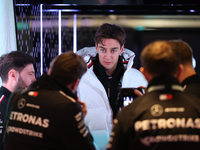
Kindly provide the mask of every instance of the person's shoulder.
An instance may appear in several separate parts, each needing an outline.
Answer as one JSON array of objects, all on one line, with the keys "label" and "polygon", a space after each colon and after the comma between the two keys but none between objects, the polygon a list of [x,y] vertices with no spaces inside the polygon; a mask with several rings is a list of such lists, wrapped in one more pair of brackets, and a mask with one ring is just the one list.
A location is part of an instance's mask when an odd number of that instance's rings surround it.
[{"label": "person's shoulder", "polygon": [[60,91],[62,90],[58,91],[58,93],[63,99],[67,99],[67,102],[70,103],[76,103],[76,100],[62,91]]},{"label": "person's shoulder", "polygon": [[130,59],[130,57],[135,57],[135,53],[131,50],[130,49],[124,48],[124,50],[122,54],[123,58],[126,60]]},{"label": "person's shoulder", "polygon": [[95,57],[97,53],[96,48],[94,47],[85,47],[81,49],[76,52],[76,54],[77,54],[83,57],[86,63],[87,62],[89,61],[91,57]]},{"label": "person's shoulder", "polygon": [[18,89],[16,90],[12,93],[11,94],[9,98],[11,99],[15,99],[21,96],[22,96],[23,92],[27,90],[25,89]]},{"label": "person's shoulder", "polygon": [[133,67],[129,69],[131,70],[130,71],[134,73],[142,74],[139,70]]},{"label": "person's shoulder", "polygon": [[193,93],[189,93],[183,92],[182,95],[186,100],[190,101],[190,104],[194,104],[195,106],[197,103],[200,108],[200,98],[194,94]]},{"label": "person's shoulder", "polygon": [[6,97],[5,93],[6,95],[4,88],[3,90],[1,86],[0,91],[0,101],[4,101],[2,100],[6,98]]},{"label": "person's shoulder", "polygon": [[145,86],[145,88],[148,84],[148,83],[144,76],[139,70],[132,68],[130,69],[129,69],[126,71],[125,72],[123,76],[122,85],[124,87],[134,87]]},{"label": "person's shoulder", "polygon": [[8,98],[11,94],[11,92],[6,88],[2,86],[0,88],[0,95],[6,95]]},{"label": "person's shoulder", "polygon": [[50,91],[46,90],[48,91],[38,91],[38,100],[42,102],[39,102],[37,103],[49,110],[49,108],[51,108],[53,109],[49,111],[54,111],[57,115],[61,115],[61,116],[65,115],[76,114],[81,111],[81,107],[74,98],[68,95],[64,92],[62,90]]},{"label": "person's shoulder", "polygon": [[130,68],[128,72],[127,71],[128,75],[128,76],[135,77],[132,79],[138,79],[146,81],[145,77],[144,76],[138,69],[134,68]]},{"label": "person's shoulder", "polygon": [[48,102],[56,105],[59,104],[67,104],[76,103],[76,100],[61,90],[50,91],[46,90],[46,92],[44,91],[38,91],[38,95],[42,94],[40,98],[39,99],[43,97],[46,97],[47,101],[50,101]]},{"label": "person's shoulder", "polygon": [[[28,101],[32,101],[36,102],[41,105],[45,104],[45,107],[49,107],[56,106],[53,108],[59,108],[60,106],[60,109],[68,104],[72,103],[76,103],[76,100],[69,96],[64,92],[61,90],[51,90],[36,88],[30,88],[26,90],[20,92],[20,91],[13,95],[15,96],[13,97],[17,97],[15,95],[19,95],[19,93],[20,95],[20,98],[23,98],[27,100],[28,103]],[[19,96],[18,96],[18,100],[19,98]]]},{"label": "person's shoulder", "polygon": [[[62,116],[71,117],[76,115],[80,113],[81,115],[82,113],[82,109],[80,104],[73,98],[69,96],[64,94],[65,95],[61,94],[64,96],[62,100],[59,101],[61,102],[55,102],[54,105],[55,109],[59,111],[60,112],[56,112],[58,113]],[[56,101],[56,100],[57,99],[53,100]]]},{"label": "person's shoulder", "polygon": [[[58,106],[59,108],[59,106],[63,109],[65,110],[66,107],[69,111],[74,109],[76,108],[77,110],[81,110],[80,104],[77,102],[77,100],[63,92],[64,91],[58,91],[59,95],[58,98],[60,98],[60,100],[57,100],[61,102],[56,102],[56,103]],[[64,105],[59,105],[62,104]],[[56,101],[55,99],[54,101]]]}]

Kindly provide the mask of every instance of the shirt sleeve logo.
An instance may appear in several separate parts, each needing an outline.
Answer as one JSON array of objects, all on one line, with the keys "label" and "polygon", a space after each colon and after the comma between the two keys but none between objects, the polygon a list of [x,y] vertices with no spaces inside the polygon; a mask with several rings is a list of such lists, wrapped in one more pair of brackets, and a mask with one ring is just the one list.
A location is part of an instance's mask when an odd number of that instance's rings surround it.
[{"label": "shirt sleeve logo", "polygon": [[2,95],[0,99],[0,104],[2,102],[5,97],[5,95]]}]

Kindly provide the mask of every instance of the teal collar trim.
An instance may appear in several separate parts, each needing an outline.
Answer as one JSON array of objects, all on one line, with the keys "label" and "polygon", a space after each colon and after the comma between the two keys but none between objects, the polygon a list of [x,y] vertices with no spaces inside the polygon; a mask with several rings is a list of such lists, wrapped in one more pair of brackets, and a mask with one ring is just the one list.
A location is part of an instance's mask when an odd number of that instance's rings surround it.
[{"label": "teal collar trim", "polygon": [[[162,90],[166,89],[166,86],[164,85],[158,85],[156,86],[152,86],[148,88],[147,93],[154,91]],[[183,93],[183,90],[182,86],[178,85],[171,85],[171,89],[174,90],[182,91]]]}]

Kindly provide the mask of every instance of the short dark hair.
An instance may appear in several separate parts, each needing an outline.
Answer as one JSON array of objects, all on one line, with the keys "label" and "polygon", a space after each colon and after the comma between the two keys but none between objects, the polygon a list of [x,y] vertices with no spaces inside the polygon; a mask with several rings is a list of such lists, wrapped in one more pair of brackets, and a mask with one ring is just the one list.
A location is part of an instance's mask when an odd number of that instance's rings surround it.
[{"label": "short dark hair", "polygon": [[7,82],[8,78],[8,72],[12,69],[14,69],[20,73],[28,64],[32,64],[34,65],[36,61],[35,61],[34,57],[33,57],[30,55],[24,52],[18,51],[11,51],[10,53],[4,54],[0,57],[0,77],[1,77],[3,82]]},{"label": "short dark hair", "polygon": [[99,27],[95,35],[94,40],[96,44],[101,43],[102,45],[102,40],[105,39],[116,39],[120,44],[120,46],[123,46],[125,44],[125,40],[126,34],[123,28],[117,25],[113,24],[104,23],[104,24]]},{"label": "short dark hair", "polygon": [[76,80],[81,78],[84,73],[86,72],[87,68],[87,66],[85,62],[82,57],[72,52],[67,52],[60,55],[53,59],[53,60],[50,66],[50,70],[49,75],[51,76],[61,83],[65,84],[63,85],[68,85]]},{"label": "short dark hair", "polygon": [[175,43],[177,47],[176,50],[178,50],[180,54],[181,59],[181,63],[184,65],[188,64],[191,65],[192,65],[192,59],[193,55],[192,48],[185,42],[181,40],[172,40],[168,41],[171,43]]},{"label": "short dark hair", "polygon": [[149,44],[142,50],[141,55],[140,57],[142,66],[151,74],[154,75],[174,75],[177,71],[179,67],[180,61],[180,56],[179,52],[174,49],[176,49],[176,45],[163,40],[159,40]]}]

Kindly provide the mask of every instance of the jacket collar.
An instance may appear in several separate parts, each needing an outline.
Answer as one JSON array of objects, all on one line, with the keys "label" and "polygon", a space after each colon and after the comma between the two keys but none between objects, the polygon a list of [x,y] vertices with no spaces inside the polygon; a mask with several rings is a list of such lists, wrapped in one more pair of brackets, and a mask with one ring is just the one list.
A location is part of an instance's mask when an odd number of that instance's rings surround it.
[{"label": "jacket collar", "polygon": [[71,90],[70,90],[64,85],[58,81],[54,78],[48,75],[45,74],[43,75],[36,81],[32,84],[31,84],[30,88],[39,88],[49,90],[59,90],[57,91],[61,90],[62,91],[69,96],[75,99],[76,101],[77,99],[77,98],[76,94],[72,93]]},{"label": "jacket collar", "polygon": [[2,86],[0,89],[0,94],[5,95],[5,97],[9,98],[9,97],[12,93],[6,88]]},{"label": "jacket collar", "polygon": [[[92,61],[94,65],[93,69],[95,74],[98,76],[98,75],[103,76],[107,76],[108,78],[108,76],[105,71],[105,68],[100,64],[98,55],[97,53],[96,57],[94,57],[93,61]],[[116,73],[116,75],[121,77],[123,75],[124,71],[123,63],[122,62],[122,58],[119,56],[117,67],[115,71],[114,77],[115,75]]]},{"label": "jacket collar", "polygon": [[167,89],[176,90],[183,91],[183,89],[180,84],[179,81],[175,78],[171,76],[158,76],[160,77],[153,78],[149,83],[147,88],[147,92],[149,92],[161,90],[169,90]]},{"label": "jacket collar", "polygon": [[[85,47],[81,49],[76,52],[78,55],[82,56],[87,64],[88,68],[89,68],[93,65],[92,58],[94,58],[96,56],[97,52],[95,47]],[[122,59],[123,57],[122,62],[124,66],[126,71],[127,70],[129,69],[133,66],[135,55],[136,54],[132,51],[126,48],[125,47],[123,52],[120,56]]]}]

